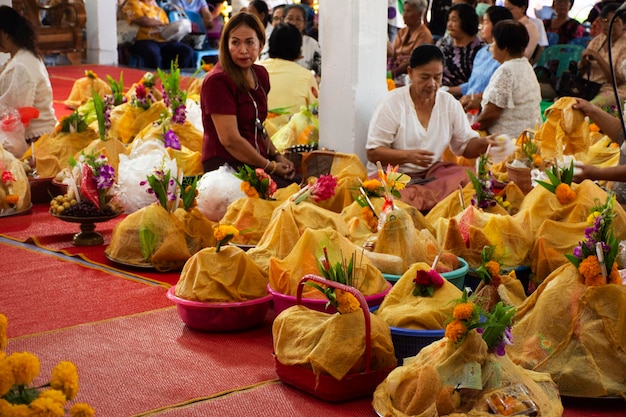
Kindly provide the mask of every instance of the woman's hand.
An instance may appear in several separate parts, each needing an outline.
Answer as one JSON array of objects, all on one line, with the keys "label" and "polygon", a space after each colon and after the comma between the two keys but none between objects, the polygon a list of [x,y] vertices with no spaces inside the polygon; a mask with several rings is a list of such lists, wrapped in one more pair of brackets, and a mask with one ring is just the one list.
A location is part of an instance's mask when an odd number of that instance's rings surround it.
[{"label": "woman's hand", "polygon": [[287,179],[292,179],[295,174],[295,167],[292,161],[291,161],[281,154],[278,154],[274,162],[276,163],[276,168],[274,174],[281,176]]},{"label": "woman's hand", "polygon": [[408,156],[409,162],[422,167],[428,167],[433,164],[433,159],[434,153],[426,150],[418,149],[408,151],[409,155]]},{"label": "woman's hand", "polygon": [[465,111],[477,109],[480,110],[480,104],[482,95],[476,94],[470,94],[472,95],[468,95],[462,96],[459,100],[463,107]]}]

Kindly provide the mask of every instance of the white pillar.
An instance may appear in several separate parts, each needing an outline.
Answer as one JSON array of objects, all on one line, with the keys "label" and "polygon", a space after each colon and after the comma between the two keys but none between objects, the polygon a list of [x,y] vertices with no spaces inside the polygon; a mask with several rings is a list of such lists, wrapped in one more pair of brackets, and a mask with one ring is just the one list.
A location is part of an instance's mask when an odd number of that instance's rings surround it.
[{"label": "white pillar", "polygon": [[320,0],[319,31],[319,38],[322,49],[322,76],[319,105],[320,147],[325,147],[340,152],[356,154],[364,164],[367,162],[365,148],[369,121],[378,102],[387,93],[386,80],[387,4],[386,0]]},{"label": "white pillar", "polygon": [[116,18],[117,4],[117,0],[86,0],[85,3],[87,18],[86,31],[87,29],[87,62],[92,64],[113,65],[117,65],[118,61],[117,44],[117,22]]}]

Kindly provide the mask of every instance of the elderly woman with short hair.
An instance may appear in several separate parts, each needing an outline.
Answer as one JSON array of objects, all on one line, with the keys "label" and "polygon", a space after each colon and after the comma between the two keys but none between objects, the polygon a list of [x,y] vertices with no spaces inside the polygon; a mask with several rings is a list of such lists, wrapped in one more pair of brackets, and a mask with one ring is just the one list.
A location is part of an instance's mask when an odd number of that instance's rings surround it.
[{"label": "elderly woman with short hair", "polygon": [[493,57],[502,64],[494,73],[484,92],[481,105],[482,109],[477,120],[478,128],[487,131],[492,134],[506,134],[516,139],[525,129],[534,129],[541,118],[540,104],[541,100],[540,87],[533,69],[527,58],[523,55],[529,40],[528,32],[521,22],[514,20],[505,20],[497,23],[492,30],[494,41],[491,46]]},{"label": "elderly woman with short hair", "polygon": [[412,51],[418,46],[425,43],[429,44],[433,44],[433,38],[431,32],[424,23],[424,17],[428,8],[428,0],[406,0],[404,3],[403,14],[404,28],[399,29],[397,35],[394,40],[393,44],[389,43],[388,47],[389,65],[388,70],[390,70],[393,78],[406,74],[409,63],[409,59]]}]

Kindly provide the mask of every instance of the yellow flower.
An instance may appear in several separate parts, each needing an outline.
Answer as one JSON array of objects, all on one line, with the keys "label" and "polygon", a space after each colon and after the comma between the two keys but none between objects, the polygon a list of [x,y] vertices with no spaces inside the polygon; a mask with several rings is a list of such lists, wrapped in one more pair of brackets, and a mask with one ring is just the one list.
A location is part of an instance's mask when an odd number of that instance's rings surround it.
[{"label": "yellow flower", "polygon": [[474,309],[474,304],[470,302],[466,303],[461,303],[456,306],[453,312],[453,318],[459,320],[468,320],[472,317]]},{"label": "yellow flower", "polygon": [[[0,393],[0,416],[11,416],[12,414],[12,405],[6,400],[2,398],[1,398],[3,394]],[[0,382],[1,380],[1,375],[0,377]]]},{"label": "yellow flower", "polygon": [[29,385],[39,375],[40,369],[40,361],[36,356],[28,352],[17,352],[10,355],[7,359],[12,369],[13,375],[15,380],[15,384],[20,385]]},{"label": "yellow flower", "polygon": [[456,343],[460,341],[463,337],[467,331],[466,326],[460,321],[455,319],[446,326],[445,335],[451,342]]},{"label": "yellow flower", "polygon": [[396,88],[396,84],[394,80],[392,79],[387,78],[386,80],[387,84],[388,91],[394,90]]},{"label": "yellow flower", "polygon": [[369,179],[371,180],[367,180],[362,183],[362,187],[366,190],[372,192],[379,190],[382,186],[381,182],[377,179]]},{"label": "yellow flower", "polygon": [[602,214],[598,211],[594,211],[588,216],[587,220],[587,224],[591,226],[593,226],[595,223],[595,219]]},{"label": "yellow flower", "polygon": [[28,405],[22,404],[18,404],[20,405],[13,405],[10,416],[15,417],[31,417],[35,415]]},{"label": "yellow flower", "polygon": [[98,79],[98,77],[96,73],[95,73],[91,70],[86,70],[85,72],[85,76],[91,79]]},{"label": "yellow flower", "polygon": [[335,290],[335,295],[337,303],[338,304],[337,309],[340,313],[345,314],[360,310],[360,304],[354,295],[348,292],[338,289]]},{"label": "yellow flower", "polygon": [[40,396],[34,400],[30,404],[30,408],[32,411],[31,416],[52,417],[63,417],[65,413],[63,406],[54,400],[50,398]]},{"label": "yellow flower", "polygon": [[600,132],[600,129],[598,125],[594,123],[591,123],[589,126],[589,131],[592,132]]},{"label": "yellow flower", "polygon": [[378,227],[378,221],[371,209],[367,206],[363,207],[361,211],[363,219],[364,219],[371,232],[374,233],[377,231]]},{"label": "yellow flower", "polygon": [[61,405],[63,405],[67,402],[67,398],[65,394],[61,391],[56,389],[49,389],[51,390],[46,390],[41,392],[39,396],[39,398],[49,398],[55,401]]},{"label": "yellow flower", "polygon": [[72,400],[76,397],[78,390],[78,375],[76,366],[72,362],[66,361],[62,361],[53,369],[50,384],[51,388],[60,390],[66,395],[68,400]]},{"label": "yellow flower", "polygon": [[[11,366],[6,358],[0,358],[0,398],[7,394],[15,382]],[[5,415],[0,412],[0,416]]]},{"label": "yellow flower", "polygon": [[6,347],[7,343],[7,332],[8,320],[7,318],[4,314],[0,314],[0,351],[4,351]]},{"label": "yellow flower", "polygon": [[85,403],[75,403],[70,409],[70,416],[73,417],[93,417],[95,414],[95,410],[87,404]]},{"label": "yellow flower", "polygon": [[239,236],[239,231],[236,227],[229,225],[218,225],[214,230],[214,236],[217,241],[221,241],[230,236],[235,237]]}]

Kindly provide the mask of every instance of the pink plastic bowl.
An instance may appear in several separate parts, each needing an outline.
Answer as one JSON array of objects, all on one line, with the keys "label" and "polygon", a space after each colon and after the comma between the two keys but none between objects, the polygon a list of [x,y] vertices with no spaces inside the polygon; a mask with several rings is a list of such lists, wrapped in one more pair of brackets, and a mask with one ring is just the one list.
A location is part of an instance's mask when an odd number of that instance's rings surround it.
[{"label": "pink plastic bowl", "polygon": [[194,301],[181,298],[175,295],[175,286],[172,286],[167,293],[167,297],[176,304],[178,313],[183,322],[191,328],[204,331],[215,332],[232,332],[247,329],[258,326],[264,321],[267,311],[272,300],[272,295],[268,295],[260,298],[241,302],[221,302],[217,303]]},{"label": "pink plastic bowl", "polygon": [[[268,283],[267,290],[273,298],[273,304],[276,315],[277,314],[290,307],[296,305],[297,297],[280,293],[272,289]],[[329,305],[326,309],[327,300],[326,298],[320,299],[302,298],[302,304],[310,309],[333,314],[337,312],[337,311],[334,307]],[[387,289],[382,292],[364,297],[367,302],[369,308],[378,306],[381,304],[384,298],[392,288],[392,284],[388,283]]]}]

